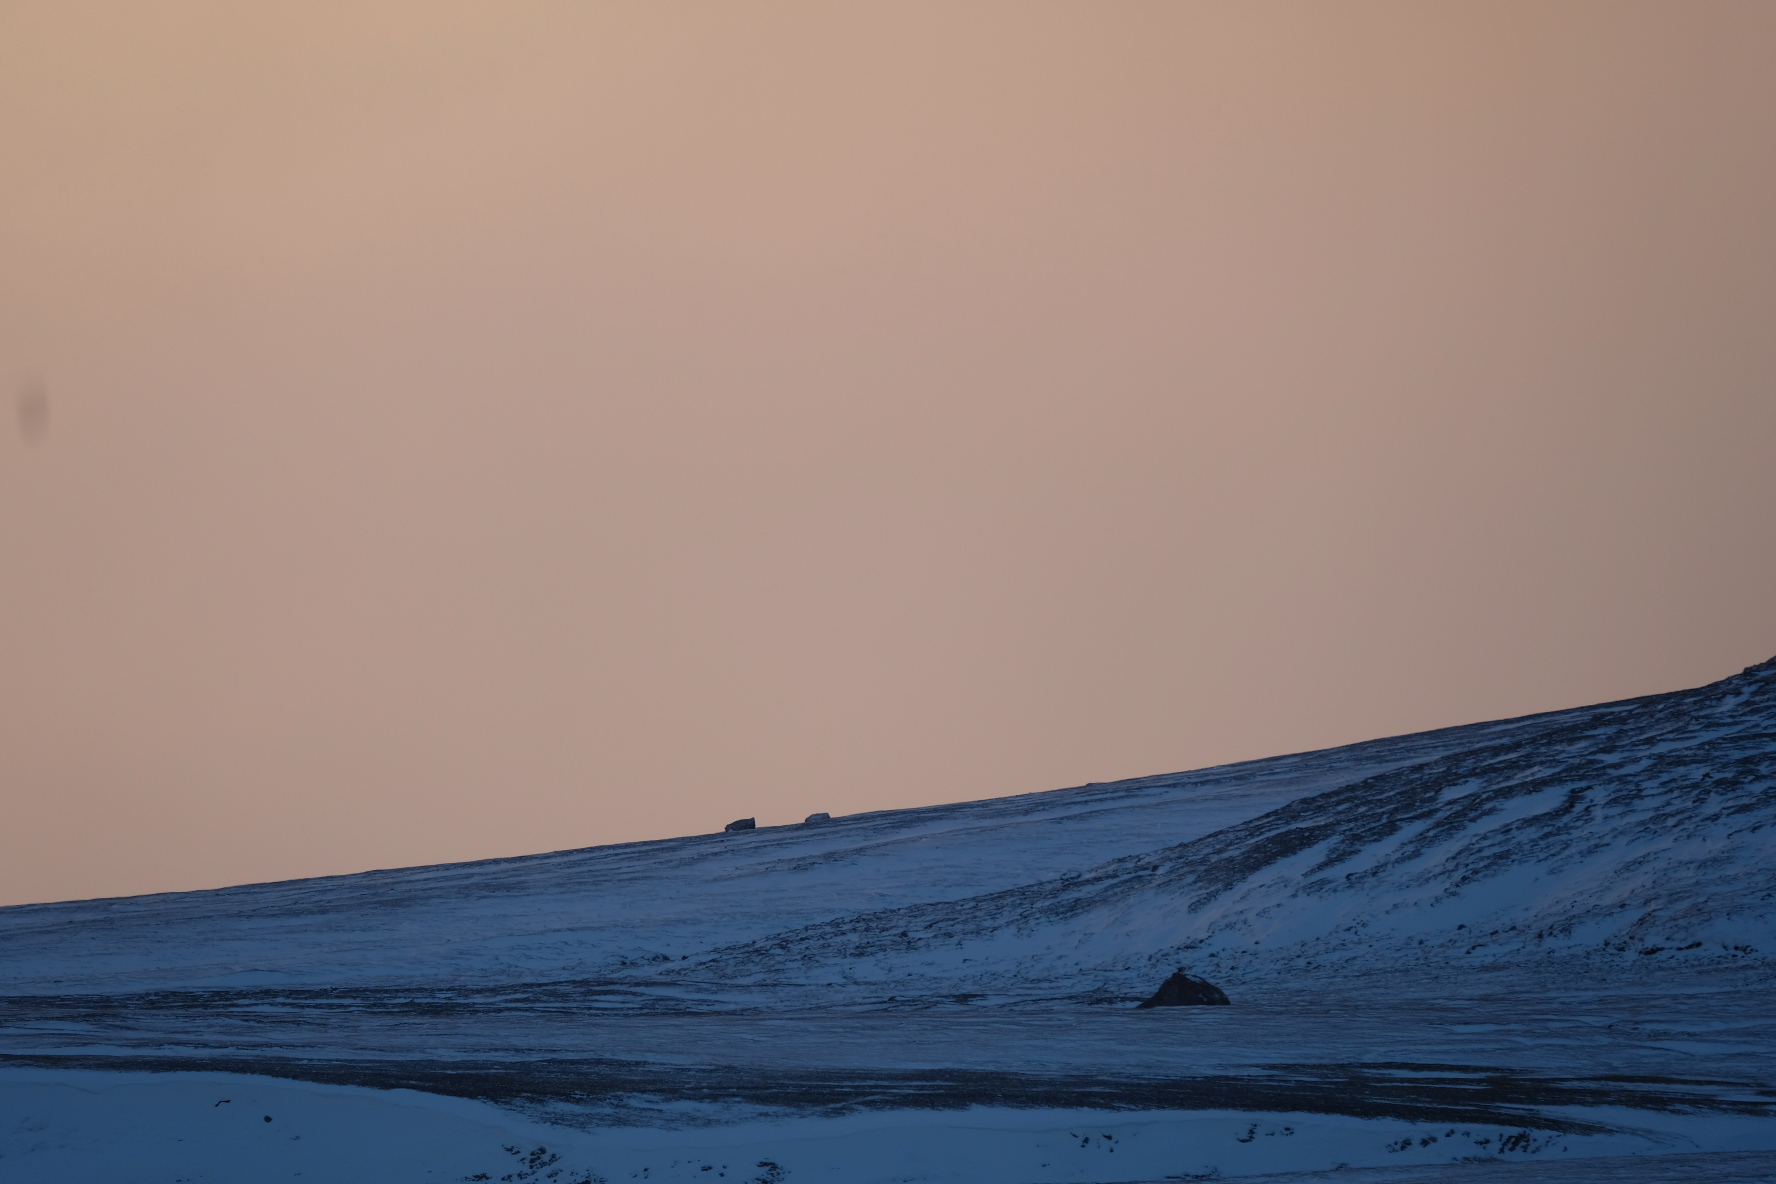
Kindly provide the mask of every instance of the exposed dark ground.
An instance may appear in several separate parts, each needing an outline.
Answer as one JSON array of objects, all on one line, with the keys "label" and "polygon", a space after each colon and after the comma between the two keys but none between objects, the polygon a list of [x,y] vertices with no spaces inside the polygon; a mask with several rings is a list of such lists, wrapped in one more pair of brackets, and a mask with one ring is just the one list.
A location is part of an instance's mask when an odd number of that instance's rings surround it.
[{"label": "exposed dark ground", "polygon": [[1231,1007],[1134,1010],[1130,1000],[1014,1006],[940,1000],[878,1000],[874,1009],[812,1012],[644,1012],[602,1005],[601,983],[568,982],[498,990],[251,990],[0,997],[0,1064],[145,1071],[212,1070],[381,1088],[406,1088],[515,1105],[575,1124],[650,1124],[673,1103],[713,1104],[732,1112],[827,1114],[886,1109],[959,1109],[974,1105],[1112,1110],[1249,1110],[1596,1131],[1598,1109],[1776,1118],[1776,1024],[1761,986],[1701,979],[1675,1002],[1668,990],[1532,992],[1494,981],[1487,993],[1458,998],[1446,991],[1374,1001],[1360,983],[1237,1000]]},{"label": "exposed dark ground", "polygon": [[962,1109],[972,1106],[1130,1111],[1207,1109],[1316,1113],[1454,1124],[1523,1125],[1575,1133],[1595,1133],[1609,1128],[1541,1113],[1553,1107],[1619,1107],[1675,1113],[1717,1113],[1776,1118],[1776,1090],[1722,1079],[1643,1077],[1562,1078],[1486,1066],[1414,1064],[1305,1064],[1256,1067],[1246,1074],[1221,1073],[1179,1078],[1076,1076],[957,1070],[934,1072],[779,1071],[723,1064],[674,1069],[624,1062],[557,1059],[523,1062],[319,1060],[201,1055],[163,1056],[4,1056],[0,1065],[155,1072],[218,1071],[386,1089],[401,1088],[502,1103],[565,1103],[595,1111],[669,1102],[714,1103],[832,1115],[863,1109]]}]

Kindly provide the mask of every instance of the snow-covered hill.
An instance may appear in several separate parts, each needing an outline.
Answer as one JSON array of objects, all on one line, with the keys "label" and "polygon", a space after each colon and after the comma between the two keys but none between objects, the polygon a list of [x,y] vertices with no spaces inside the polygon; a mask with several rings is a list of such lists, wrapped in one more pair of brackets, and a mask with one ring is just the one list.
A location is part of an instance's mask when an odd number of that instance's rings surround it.
[{"label": "snow-covered hill", "polygon": [[[1230,1176],[1359,1165],[1381,1168],[1517,1159],[1566,1180],[1585,1157],[1687,1154],[1684,1178],[1725,1181],[1776,1162],[1776,660],[1694,690],[1166,776],[809,824],[211,891],[0,908],[0,1177],[21,1181],[324,1178],[336,1184],[453,1179],[807,1180],[1002,1184]],[[1130,1006],[1180,963],[1227,989],[1233,1007],[1135,1010]],[[1667,1158],[1607,1178],[1651,1182],[1679,1169]]]},{"label": "snow-covered hill", "polygon": [[589,979],[630,982],[657,995],[709,983],[898,982],[897,995],[1138,989],[1176,961],[1232,983],[1408,965],[1440,968],[1574,958],[1604,971],[1651,962],[1713,964],[1762,958],[1776,946],[1776,660],[1700,689],[1174,775],[954,805],[866,814],[824,823],[209,891],[0,909],[0,992],[25,993],[300,986],[489,985]]},{"label": "snow-covered hill", "polygon": [[1236,982],[1386,969],[1417,974],[1560,962],[1558,973],[1636,974],[1672,963],[1709,966],[1764,960],[1776,946],[1776,664],[1775,660],[1704,688],[1540,717],[1513,731],[1472,729],[1467,746],[1362,776],[1183,842],[1105,862],[1078,876],[955,901],[923,903],[830,921],[721,952],[709,968],[722,975],[829,976],[900,981],[902,992],[1005,988],[1007,981],[1147,983],[1176,961]]}]

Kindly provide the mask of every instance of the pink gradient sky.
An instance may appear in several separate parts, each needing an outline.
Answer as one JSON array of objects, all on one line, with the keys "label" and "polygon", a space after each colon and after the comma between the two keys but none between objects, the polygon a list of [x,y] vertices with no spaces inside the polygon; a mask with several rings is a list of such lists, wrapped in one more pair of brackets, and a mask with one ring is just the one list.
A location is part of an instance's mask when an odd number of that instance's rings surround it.
[{"label": "pink gradient sky", "polygon": [[0,903],[182,889],[708,831],[745,814],[767,824],[1155,773],[1693,685],[1776,653],[1776,4],[1711,2],[743,3],[0,3],[0,603]]}]

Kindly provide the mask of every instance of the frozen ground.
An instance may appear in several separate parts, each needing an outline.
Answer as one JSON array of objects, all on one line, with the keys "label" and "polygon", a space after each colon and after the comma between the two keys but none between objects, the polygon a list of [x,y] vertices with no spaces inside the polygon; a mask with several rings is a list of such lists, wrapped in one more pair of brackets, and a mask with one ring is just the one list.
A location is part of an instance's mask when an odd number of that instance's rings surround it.
[{"label": "frozen ground", "polygon": [[[1191,773],[798,826],[206,892],[0,909],[0,1177],[9,1181],[532,1180],[1135,1181],[1330,1172],[1352,1180],[1776,1180],[1776,933],[1776,664],[1701,689]],[[1180,963],[1227,988],[1233,1007],[1135,1011],[1131,1005]]]},{"label": "frozen ground", "polygon": [[975,1184],[1233,1177],[1317,1168],[1378,1169],[1375,1179],[1395,1177],[1402,1168],[1447,1168],[1452,1157],[1483,1160],[1490,1180],[1501,1164],[1531,1166],[1525,1178],[1564,1179],[1588,1159],[1626,1159],[1645,1171],[1612,1178],[1661,1179],[1671,1163],[1682,1163],[1696,1179],[1732,1178],[1706,1174],[1712,1164],[1743,1171],[1776,1168],[1776,1153],[1697,1155],[1697,1135],[1720,1147],[1756,1147],[1767,1140],[1767,1120],[1681,1117],[1599,1107],[1572,1108],[1558,1128],[1449,1119],[1441,1122],[1296,1111],[1204,1107],[1111,1111],[1096,1107],[976,1106],[961,1110],[883,1109],[824,1116],[792,1112],[738,1117],[713,1104],[680,1104],[672,1123],[562,1127],[492,1104],[414,1091],[331,1085],[216,1072],[137,1072],[0,1069],[0,1109],[6,1114],[6,1180],[25,1182],[318,1179],[345,1184],[468,1179],[549,1180],[578,1184],[599,1179],[876,1182],[922,1180]]},{"label": "frozen ground", "polygon": [[1112,1111],[1096,1107],[976,1106],[961,1110],[889,1109],[836,1114],[731,1115],[717,1105],[681,1104],[671,1124],[561,1126],[494,1104],[402,1089],[377,1089],[214,1072],[135,1072],[0,1068],[4,1179],[18,1183],[315,1180],[344,1184],[453,1180],[553,1181],[569,1184],[608,1180],[884,1183],[915,1180],[963,1184],[1201,1179],[1322,1171],[1339,1180],[1570,1180],[1591,1178],[1627,1181],[1770,1179],[1776,1152],[1695,1152],[1699,1140],[1718,1148],[1768,1147],[1768,1119],[1703,1117],[1602,1107],[1572,1108],[1553,1126],[1352,1116],[1325,1112],[1194,1107]]}]

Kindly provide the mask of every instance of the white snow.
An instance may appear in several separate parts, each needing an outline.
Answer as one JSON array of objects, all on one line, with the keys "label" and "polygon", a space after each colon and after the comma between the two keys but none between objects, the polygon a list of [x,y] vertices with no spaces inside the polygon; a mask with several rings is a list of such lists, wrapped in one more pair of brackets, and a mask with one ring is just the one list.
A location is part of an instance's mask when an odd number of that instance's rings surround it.
[{"label": "white snow", "polygon": [[[1442,1180],[1465,1159],[1563,1165],[1576,1179],[1736,1179],[1776,1148],[1776,663],[1699,690],[1182,774],[970,803],[518,858],[188,893],[0,909],[0,1179],[11,1180],[548,1180],[1121,1181],[1324,1172],[1344,1163],[1348,1179]],[[1227,989],[1232,1007],[1135,1012],[1131,1006],[1179,964]],[[1505,1179],[1565,1179],[1529,1165]]]},{"label": "white snow", "polygon": [[[1457,1126],[1307,1114],[1216,1111],[1146,1114],[1075,1110],[973,1108],[955,1112],[900,1111],[829,1118],[797,1117],[679,1128],[608,1128],[586,1132],[545,1125],[492,1105],[403,1090],[372,1090],[218,1073],[116,1073],[0,1069],[0,1175],[14,1184],[60,1184],[80,1180],[148,1184],[179,1180],[240,1184],[303,1179],[338,1184],[386,1184],[483,1178],[516,1180],[799,1181],[869,1184],[916,1180],[944,1184],[1024,1184],[1266,1174],[1335,1168],[1445,1164],[1479,1156],[1501,1163],[1564,1161],[1693,1150],[1694,1138],[1671,1121],[1626,1132],[1578,1137],[1517,1126]],[[1761,1120],[1715,1120],[1707,1140],[1716,1147],[1770,1149],[1776,1142]]]}]

